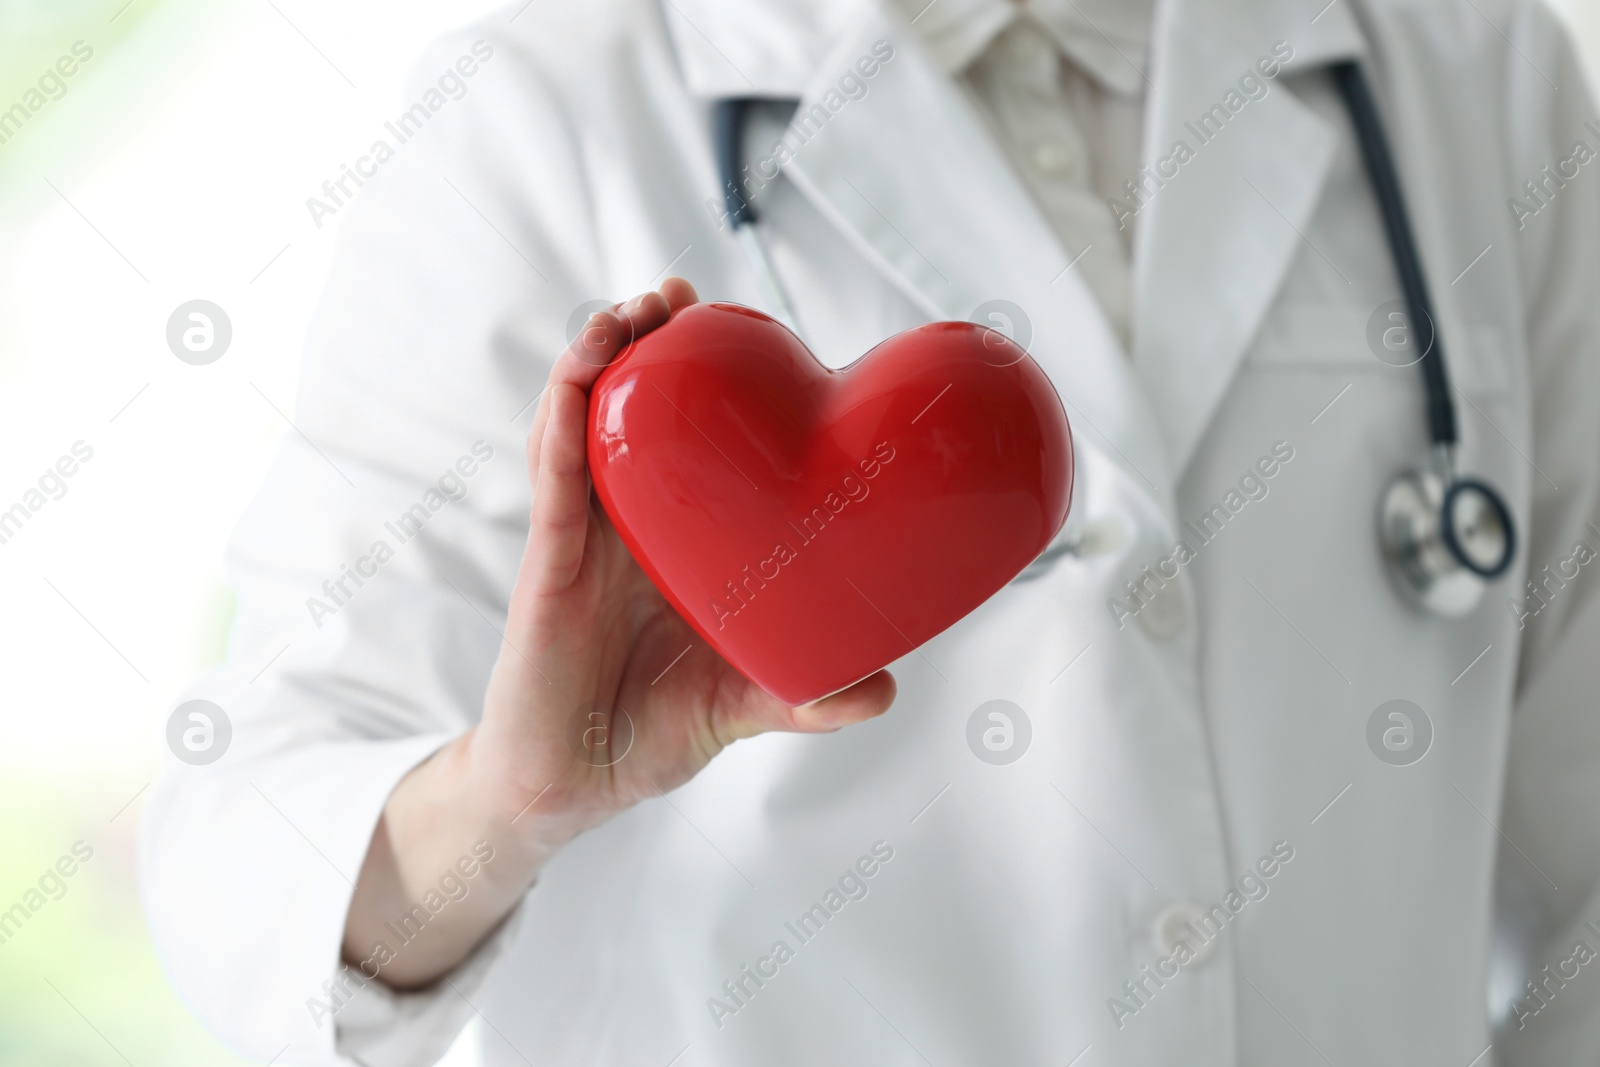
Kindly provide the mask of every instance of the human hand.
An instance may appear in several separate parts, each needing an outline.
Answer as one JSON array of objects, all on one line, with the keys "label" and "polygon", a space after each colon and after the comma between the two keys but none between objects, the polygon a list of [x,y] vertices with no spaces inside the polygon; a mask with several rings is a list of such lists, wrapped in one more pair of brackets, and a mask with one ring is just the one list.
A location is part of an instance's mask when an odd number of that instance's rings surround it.
[{"label": "human hand", "polygon": [[503,643],[488,685],[481,723],[409,774],[391,795],[357,887],[346,929],[345,956],[362,958],[385,916],[403,910],[471,840],[493,843],[498,857],[486,887],[440,915],[382,974],[392,986],[421,985],[452,969],[519,899],[547,859],[570,839],[631,806],[683,784],[733,741],[770,730],[822,733],[884,712],[894,698],[894,680],[883,670],[837,694],[799,708],[788,707],[747,680],[692,631],[639,568],[591,491],[586,449],[589,390],[604,368],[634,339],[664,324],[674,311],[698,299],[688,282],[672,277],[661,288],[594,316],[555,364],[536,411],[527,450],[532,496],[529,537],[510,601]]}]

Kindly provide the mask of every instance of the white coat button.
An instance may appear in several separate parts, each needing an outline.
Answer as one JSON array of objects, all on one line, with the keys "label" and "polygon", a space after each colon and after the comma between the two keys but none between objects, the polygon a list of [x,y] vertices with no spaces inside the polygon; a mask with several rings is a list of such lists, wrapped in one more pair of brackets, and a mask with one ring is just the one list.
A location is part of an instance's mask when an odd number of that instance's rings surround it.
[{"label": "white coat button", "polygon": [[1156,950],[1164,956],[1169,956],[1178,951],[1180,943],[1186,945],[1191,957],[1186,966],[1201,965],[1212,956],[1221,937],[1221,930],[1209,935],[1202,920],[1207,914],[1199,905],[1186,901],[1169,905],[1155,919],[1152,934]]},{"label": "white coat button", "polygon": [[1149,636],[1162,641],[1170,640],[1182,633],[1188,622],[1188,598],[1180,581],[1169,581],[1146,599],[1134,618]]},{"label": "white coat button", "polygon": [[1053,178],[1069,177],[1074,168],[1075,159],[1071,151],[1061,142],[1050,140],[1036,142],[1030,153],[1029,160],[1033,169],[1042,175]]}]

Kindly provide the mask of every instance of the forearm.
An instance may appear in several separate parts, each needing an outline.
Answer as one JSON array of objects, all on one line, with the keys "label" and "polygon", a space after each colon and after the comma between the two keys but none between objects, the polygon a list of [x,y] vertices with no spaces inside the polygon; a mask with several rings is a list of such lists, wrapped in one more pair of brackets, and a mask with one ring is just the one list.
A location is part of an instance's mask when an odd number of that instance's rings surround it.
[{"label": "forearm", "polygon": [[399,783],[386,804],[358,878],[347,919],[342,951],[346,962],[398,989],[425,987],[453,970],[512,911],[566,835],[548,830],[535,812],[509,812],[494,804],[474,764],[475,731],[462,736],[419,765]]}]

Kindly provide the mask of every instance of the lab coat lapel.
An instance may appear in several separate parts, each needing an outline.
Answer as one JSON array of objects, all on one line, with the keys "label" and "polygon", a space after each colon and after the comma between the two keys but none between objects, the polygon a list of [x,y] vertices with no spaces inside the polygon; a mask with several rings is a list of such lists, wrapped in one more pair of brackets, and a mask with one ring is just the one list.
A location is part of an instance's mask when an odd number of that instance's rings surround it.
[{"label": "lab coat lapel", "polygon": [[[803,193],[932,319],[965,319],[987,301],[1014,302],[1026,318],[1027,347],[1060,391],[1076,433],[1097,440],[1170,514],[1172,481],[1154,416],[1131,364],[1092,295],[1072,266],[1075,253],[1063,248],[968,99],[926,51],[912,26],[886,5],[873,5],[860,21],[841,35],[806,87],[788,138],[797,149],[782,167]],[[868,82],[868,95],[854,100],[839,96],[839,79],[886,42],[894,54]]]},{"label": "lab coat lapel", "polygon": [[[1238,83],[1279,41],[1293,49],[1292,72],[1361,51],[1361,38],[1346,4],[1321,5],[1265,0],[1169,0],[1159,5],[1152,35],[1154,85],[1146,117],[1142,195],[1127,199],[1136,225],[1134,361],[1165,433],[1171,467],[1180,478],[1296,256],[1316,253],[1304,236],[1335,154],[1337,131],[1283,86],[1282,75],[1267,81],[1267,96],[1251,100]],[[1199,121],[1216,104],[1228,119],[1214,134]],[[1194,153],[1185,163],[1174,156],[1179,144]]]}]

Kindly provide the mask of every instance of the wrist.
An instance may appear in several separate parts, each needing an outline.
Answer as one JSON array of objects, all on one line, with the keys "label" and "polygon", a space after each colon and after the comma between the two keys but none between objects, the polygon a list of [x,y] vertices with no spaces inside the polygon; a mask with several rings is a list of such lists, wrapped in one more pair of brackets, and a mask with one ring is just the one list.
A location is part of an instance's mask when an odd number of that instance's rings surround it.
[{"label": "wrist", "polygon": [[437,773],[443,781],[440,790],[461,798],[457,807],[465,824],[474,827],[478,835],[506,853],[515,861],[507,867],[540,867],[548,858],[578,835],[605,819],[603,815],[574,809],[573,798],[582,794],[565,775],[528,774],[531,761],[518,756],[519,749],[479,724],[441,751]]}]

